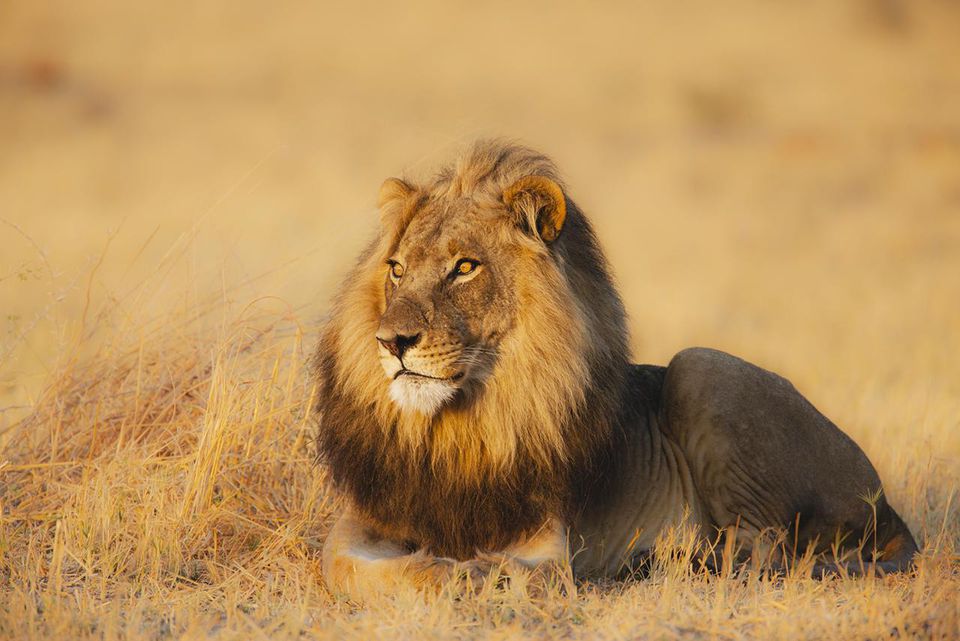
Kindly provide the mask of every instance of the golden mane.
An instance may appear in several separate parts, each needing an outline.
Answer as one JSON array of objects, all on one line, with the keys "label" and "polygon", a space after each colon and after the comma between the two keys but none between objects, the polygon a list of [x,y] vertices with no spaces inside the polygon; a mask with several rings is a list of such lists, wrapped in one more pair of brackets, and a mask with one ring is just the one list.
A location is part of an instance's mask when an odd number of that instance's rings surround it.
[{"label": "golden mane", "polygon": [[[315,361],[320,384],[318,441],[320,457],[355,504],[381,523],[449,555],[468,556],[478,547],[493,547],[511,531],[536,525],[543,512],[568,512],[581,484],[589,482],[589,470],[609,457],[627,362],[626,335],[623,308],[587,220],[568,196],[563,234],[548,246],[518,227],[513,231],[544,267],[520,275],[513,284],[519,307],[512,332],[502,340],[495,368],[476,399],[464,407],[445,410],[432,417],[400,412],[387,393],[389,382],[379,365],[375,335],[384,307],[384,262],[424,203],[466,198],[491,211],[504,210],[504,191],[526,176],[543,176],[562,186],[556,167],[548,158],[524,147],[498,141],[480,141],[405,198],[387,198],[382,207],[384,226],[342,285],[321,338]],[[455,519],[489,520],[473,538],[454,526]],[[451,511],[451,498],[476,507],[448,516],[428,513]],[[498,503],[477,498],[477,487],[499,492]]]}]

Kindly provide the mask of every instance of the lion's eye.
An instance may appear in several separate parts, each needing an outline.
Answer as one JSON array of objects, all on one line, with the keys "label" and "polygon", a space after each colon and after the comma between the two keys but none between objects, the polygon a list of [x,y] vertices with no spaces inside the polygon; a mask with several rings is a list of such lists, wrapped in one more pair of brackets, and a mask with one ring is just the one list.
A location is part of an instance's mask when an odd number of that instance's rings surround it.
[{"label": "lion's eye", "polygon": [[397,281],[403,276],[404,270],[403,266],[399,263],[394,261],[389,261],[390,269],[390,274],[393,280]]},{"label": "lion's eye", "polygon": [[454,276],[461,276],[470,274],[475,271],[479,264],[477,261],[466,259],[460,259],[457,263],[454,269]]}]

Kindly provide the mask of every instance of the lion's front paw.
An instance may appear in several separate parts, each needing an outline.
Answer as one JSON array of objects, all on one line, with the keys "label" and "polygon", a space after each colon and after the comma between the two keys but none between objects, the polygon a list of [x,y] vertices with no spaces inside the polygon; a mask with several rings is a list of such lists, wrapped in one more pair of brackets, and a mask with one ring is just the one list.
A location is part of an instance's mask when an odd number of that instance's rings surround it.
[{"label": "lion's front paw", "polygon": [[519,592],[529,596],[542,595],[553,590],[552,586],[558,586],[565,591],[572,582],[562,580],[563,571],[554,564],[546,564],[532,568],[526,566],[508,555],[486,553],[466,561],[456,561],[452,559],[422,557],[423,564],[418,574],[418,584],[423,588],[433,587],[437,592],[448,590],[458,596],[480,593],[484,588],[505,589]]},{"label": "lion's front paw", "polygon": [[489,564],[473,560],[462,562],[446,558],[425,558],[422,565],[417,573],[419,588],[432,588],[439,592],[445,589],[449,589],[458,594],[475,593],[481,589],[488,577],[490,569]]},{"label": "lion's front paw", "polygon": [[480,556],[480,561],[490,567],[489,576],[491,580],[495,579],[498,587],[506,588],[533,598],[539,598],[551,593],[576,594],[576,589],[571,570],[568,564],[560,564],[552,562],[546,562],[533,566],[529,566],[510,556],[495,554],[489,554]]}]

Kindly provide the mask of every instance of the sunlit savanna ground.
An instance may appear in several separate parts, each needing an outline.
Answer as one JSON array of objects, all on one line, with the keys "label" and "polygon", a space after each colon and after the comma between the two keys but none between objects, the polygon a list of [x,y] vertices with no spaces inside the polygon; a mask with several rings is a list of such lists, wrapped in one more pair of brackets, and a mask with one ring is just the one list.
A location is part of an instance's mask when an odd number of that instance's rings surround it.
[{"label": "sunlit savanna ground", "polygon": [[[857,0],[533,4],[436,2],[429,5],[221,2],[10,2],[0,4],[0,616],[0,638],[507,638],[956,638],[960,632],[960,131],[960,5],[950,0]],[[657,566],[649,579],[536,596],[490,590],[462,600],[401,598],[358,608],[324,590],[317,555],[339,504],[311,459],[305,406],[312,391],[303,368],[330,293],[377,223],[373,203],[380,180],[393,173],[421,174],[478,134],[515,136],[555,156],[607,250],[630,313],[635,360],[662,363],[681,347],[700,343],[731,351],[784,374],[861,444],[878,468],[889,496],[924,548],[915,574],[885,578],[781,581],[694,575],[680,562]]]}]

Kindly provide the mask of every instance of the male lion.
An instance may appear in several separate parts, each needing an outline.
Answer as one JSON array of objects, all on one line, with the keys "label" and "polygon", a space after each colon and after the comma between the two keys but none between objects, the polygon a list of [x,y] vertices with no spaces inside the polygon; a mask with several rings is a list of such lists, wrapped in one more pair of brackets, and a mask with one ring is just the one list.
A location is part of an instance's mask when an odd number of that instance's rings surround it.
[{"label": "male lion", "polygon": [[[323,574],[331,591],[359,598],[400,587],[436,585],[464,570],[478,574],[499,560],[511,567],[571,567],[577,577],[612,577],[638,565],[662,531],[685,520],[697,527],[703,541],[716,541],[719,532],[737,561],[757,554],[780,568],[788,559],[779,550],[867,554],[868,564],[849,562],[851,570],[872,565],[885,572],[906,569],[917,549],[908,528],[883,497],[877,472],[857,445],[811,405],[787,380],[728,354],[704,348],[684,349],[665,367],[629,364],[624,310],[588,221],[570,198],[553,163],[538,152],[502,141],[481,141],[422,186],[391,177],[381,187],[382,229],[342,286],[316,352],[319,455],[349,503],[328,537],[323,552]],[[786,538],[772,545],[765,535],[777,527]]]}]

